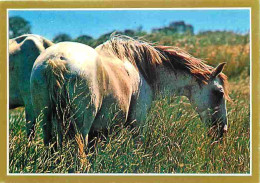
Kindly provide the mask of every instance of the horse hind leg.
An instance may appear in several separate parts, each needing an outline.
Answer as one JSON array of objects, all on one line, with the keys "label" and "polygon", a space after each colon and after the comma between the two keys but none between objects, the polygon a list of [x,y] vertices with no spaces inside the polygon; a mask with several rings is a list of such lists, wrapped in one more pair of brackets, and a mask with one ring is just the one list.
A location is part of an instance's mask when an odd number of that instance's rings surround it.
[{"label": "horse hind leg", "polygon": [[[44,144],[47,146],[51,144],[52,144],[53,140],[52,139],[52,111],[49,104],[45,101],[44,100],[39,94],[37,97],[38,98],[34,100],[34,110],[37,117],[40,121],[40,125],[42,129],[43,135]],[[37,99],[37,103],[36,101]]]},{"label": "horse hind leg", "polygon": [[31,91],[32,105],[34,110],[34,114],[37,119],[40,120],[40,124],[42,128],[43,133],[44,143],[46,145],[48,145],[52,143],[52,108],[49,96],[49,92],[47,88],[47,84],[45,80],[45,78],[42,74],[41,70],[40,69],[33,72],[32,71],[31,80]]},{"label": "horse hind leg", "polygon": [[73,125],[75,133],[75,134],[80,136],[82,141],[81,145],[82,144],[85,147],[89,147],[88,141],[92,141],[92,132],[90,135],[89,133],[94,120],[95,116],[94,110],[87,108],[83,103],[84,103],[84,99],[82,104],[80,103],[83,101],[79,102],[75,102],[77,103],[77,107],[75,110],[71,110],[73,111],[74,125]]},{"label": "horse hind leg", "polygon": [[73,81],[72,79],[69,83],[68,90],[69,94],[68,99],[69,97],[70,109],[70,115],[72,123],[73,128],[76,134],[80,135],[82,140],[83,140],[83,145],[86,146],[88,145],[88,135],[96,115],[96,109],[92,101],[91,95],[88,87],[85,80],[81,79],[76,79]]}]

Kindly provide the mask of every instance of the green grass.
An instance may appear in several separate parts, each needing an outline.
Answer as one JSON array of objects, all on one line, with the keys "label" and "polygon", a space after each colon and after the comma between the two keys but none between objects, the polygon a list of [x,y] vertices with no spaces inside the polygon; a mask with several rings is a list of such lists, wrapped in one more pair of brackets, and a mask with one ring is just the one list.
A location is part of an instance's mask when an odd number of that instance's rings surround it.
[{"label": "green grass", "polygon": [[[198,115],[191,107],[187,99],[179,97],[163,98],[159,98],[154,102],[151,110],[147,118],[147,129],[144,133],[143,143],[136,144],[133,135],[129,129],[125,128],[120,128],[110,134],[106,141],[99,141],[96,150],[85,155],[80,153],[75,139],[69,140],[64,144],[63,150],[59,149],[56,153],[51,153],[51,147],[46,147],[43,145],[42,132],[38,121],[36,137],[30,142],[26,136],[24,113],[22,108],[10,111],[9,152],[9,168],[11,173],[65,173],[72,172],[77,173],[81,172],[90,173],[249,173],[250,169],[250,121],[249,92],[248,83],[250,78],[241,76],[241,78],[236,78],[231,81],[231,87],[235,89],[231,93],[232,103],[228,103],[227,107],[228,111],[229,129],[222,142],[214,143],[211,138],[207,135],[209,130],[199,119]],[[243,87],[243,90],[235,90]]]}]

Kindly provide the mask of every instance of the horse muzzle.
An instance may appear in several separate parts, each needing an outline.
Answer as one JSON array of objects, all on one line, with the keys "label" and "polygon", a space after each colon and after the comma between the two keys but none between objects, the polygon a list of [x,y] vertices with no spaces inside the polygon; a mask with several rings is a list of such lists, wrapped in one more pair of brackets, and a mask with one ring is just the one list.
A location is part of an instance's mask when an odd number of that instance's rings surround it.
[{"label": "horse muzzle", "polygon": [[214,137],[219,138],[223,137],[224,134],[227,133],[228,129],[227,120],[226,116],[219,116],[218,113],[213,113],[208,110],[201,112],[200,115],[201,119],[204,123],[210,127],[209,134],[209,135]]}]

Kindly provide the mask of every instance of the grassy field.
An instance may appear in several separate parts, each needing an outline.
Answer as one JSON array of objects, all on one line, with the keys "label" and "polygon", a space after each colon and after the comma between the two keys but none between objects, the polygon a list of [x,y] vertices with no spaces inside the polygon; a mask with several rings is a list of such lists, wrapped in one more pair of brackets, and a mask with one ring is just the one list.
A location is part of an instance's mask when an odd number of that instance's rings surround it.
[{"label": "grassy field", "polygon": [[242,36],[232,35],[225,33],[213,33],[209,35],[202,35],[181,37],[165,36],[154,34],[148,35],[147,38],[153,42],[157,40],[160,44],[171,45],[175,45],[183,48],[195,56],[207,60],[210,65],[216,65],[221,62],[227,62],[227,66],[224,71],[229,77],[232,102],[227,103],[229,128],[222,141],[214,142],[208,135],[208,129],[200,120],[198,115],[192,108],[186,98],[179,97],[159,98],[153,102],[152,108],[146,120],[147,124],[146,130],[143,135],[144,142],[136,144],[132,132],[127,128],[120,128],[108,135],[106,141],[99,140],[96,149],[85,154],[82,149],[82,145],[78,147],[79,142],[76,138],[68,141],[64,145],[63,150],[59,149],[57,152],[51,153],[51,147],[45,147],[43,144],[42,133],[38,120],[36,129],[37,131],[35,138],[30,142],[26,136],[24,110],[20,108],[10,111],[9,118],[9,172],[14,173],[117,173],[250,173],[250,109],[249,62],[249,49],[248,36]]}]

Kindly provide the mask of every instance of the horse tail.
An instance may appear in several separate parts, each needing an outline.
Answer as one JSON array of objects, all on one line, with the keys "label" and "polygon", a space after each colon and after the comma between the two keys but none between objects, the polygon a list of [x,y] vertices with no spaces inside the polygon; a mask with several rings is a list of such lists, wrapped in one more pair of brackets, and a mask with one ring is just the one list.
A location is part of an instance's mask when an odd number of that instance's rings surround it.
[{"label": "horse tail", "polygon": [[68,87],[71,81],[66,77],[69,73],[67,66],[66,61],[63,60],[59,58],[53,58],[55,59],[51,59],[47,60],[47,67],[45,71],[46,81],[52,114],[53,123],[57,128],[59,136],[59,138],[62,142],[63,137],[73,137],[76,127],[72,117],[71,116],[71,106],[73,102],[71,101],[73,100],[70,96]]},{"label": "horse tail", "polygon": [[43,114],[42,126],[43,130],[44,142],[45,145],[53,142],[52,134],[57,134],[58,144],[62,145],[61,144],[62,140],[64,136],[63,129],[63,122],[67,120],[63,120],[64,108],[62,107],[66,104],[67,100],[62,100],[67,98],[65,90],[66,80],[65,78],[68,72],[66,61],[63,60],[58,57],[54,57],[46,60],[40,60],[34,67],[31,76],[31,93],[34,109],[37,117],[38,115]]},{"label": "horse tail", "polygon": [[57,111],[57,113],[60,112],[61,107],[64,106],[64,103],[66,100],[65,76],[68,72],[67,68],[66,67],[66,61],[60,59],[54,58],[56,59],[49,59],[47,62],[47,66],[45,74],[46,74],[47,87],[49,91],[48,90],[49,95],[50,103],[51,101],[51,106],[56,106],[56,109],[51,109]]}]

